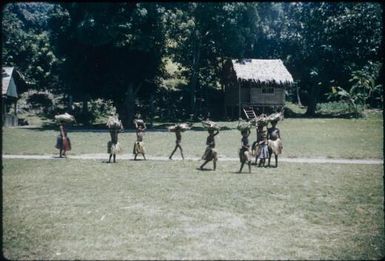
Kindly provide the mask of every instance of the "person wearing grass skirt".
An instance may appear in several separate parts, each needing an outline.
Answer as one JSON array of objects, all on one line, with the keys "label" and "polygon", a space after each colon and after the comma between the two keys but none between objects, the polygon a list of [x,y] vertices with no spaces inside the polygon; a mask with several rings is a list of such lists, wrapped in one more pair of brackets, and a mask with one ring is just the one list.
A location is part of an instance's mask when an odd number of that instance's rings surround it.
[{"label": "person wearing grass skirt", "polygon": [[276,126],[278,121],[276,119],[275,121],[271,121],[272,128],[268,128],[268,147],[269,153],[268,162],[268,166],[270,166],[271,155],[274,154],[275,156],[275,167],[278,167],[278,155],[282,153],[283,146],[282,143],[280,135],[280,131]]},{"label": "person wearing grass skirt", "polygon": [[116,163],[116,154],[122,153],[121,152],[122,150],[120,145],[118,141],[118,133],[122,131],[123,130],[123,126],[121,124],[121,128],[110,128],[110,131],[109,129],[111,140],[108,142],[107,147],[107,153],[109,153],[109,159],[108,163],[109,163],[111,162],[111,158],[113,158],[113,163]]},{"label": "person wearing grass skirt", "polygon": [[138,154],[142,154],[144,159],[145,160],[146,160],[145,153],[145,149],[143,140],[144,134],[146,127],[144,121],[140,120],[135,120],[134,122],[136,129],[136,133],[137,139],[135,143],[134,144],[133,152],[134,156],[134,160],[136,160]]},{"label": "person wearing grass skirt", "polygon": [[259,161],[258,167],[265,166],[265,162],[267,158],[268,160],[269,154],[268,150],[267,131],[266,124],[262,123],[258,123],[257,128],[257,140],[253,145],[253,146],[256,150],[256,158],[255,163],[257,164],[258,159]]},{"label": "person wearing grass skirt", "polygon": [[241,173],[244,165],[246,162],[248,163],[249,173],[251,173],[251,162],[250,147],[248,138],[250,134],[250,129],[246,128],[241,131],[242,136],[241,143],[241,147],[239,151],[239,156],[241,164],[240,168],[239,173]]},{"label": "person wearing grass skirt", "polygon": [[66,157],[66,152],[71,150],[71,142],[68,136],[67,137],[67,132],[65,128],[63,123],[60,123],[59,128],[60,128],[60,132],[57,138],[55,147],[58,149],[59,149],[59,157],[61,158]]},{"label": "person wearing grass skirt", "polygon": [[202,159],[206,161],[200,166],[200,169],[203,170],[203,168],[209,161],[213,161],[213,170],[216,170],[216,163],[218,159],[217,156],[217,152],[215,149],[215,136],[219,134],[219,130],[215,130],[217,131],[214,133],[214,129],[210,128],[208,129],[209,135],[207,138],[206,143],[207,147],[202,157]]}]

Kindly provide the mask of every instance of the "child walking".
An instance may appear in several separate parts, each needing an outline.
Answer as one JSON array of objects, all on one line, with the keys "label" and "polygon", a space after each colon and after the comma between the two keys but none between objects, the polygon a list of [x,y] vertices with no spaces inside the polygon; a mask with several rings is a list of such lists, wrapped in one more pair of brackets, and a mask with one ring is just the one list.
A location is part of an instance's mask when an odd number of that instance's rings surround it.
[{"label": "child walking", "polygon": [[145,153],[145,149],[143,140],[144,134],[146,127],[146,125],[144,121],[140,119],[135,119],[134,122],[136,130],[136,135],[137,139],[135,143],[134,144],[133,153],[135,156],[134,155],[134,160],[136,160],[138,154],[142,154],[144,159],[145,160],[146,160]]},{"label": "child walking", "polygon": [[65,124],[68,123],[75,122],[75,118],[71,115],[67,113],[65,113],[60,115],[56,115],[55,118],[56,122],[59,124],[60,132],[58,136],[57,136],[55,148],[59,149],[59,157],[61,158],[66,157],[66,152],[71,150],[71,142],[68,136],[67,137],[67,132],[65,128]]},{"label": "child walking", "polygon": [[278,167],[278,155],[282,153],[283,146],[282,143],[280,135],[280,130],[276,127],[278,120],[272,120],[271,123],[272,127],[268,129],[268,148],[269,152],[268,163],[269,168],[270,166],[271,155],[274,153],[275,159],[275,167]]},{"label": "child walking", "polygon": [[261,116],[257,121],[257,140],[253,145],[255,151],[256,148],[256,158],[255,163],[256,165],[259,158],[259,162],[258,167],[265,166],[265,161],[269,156],[268,148],[267,135],[267,130],[266,126],[268,122],[265,116]]},{"label": "child walking", "polygon": [[244,165],[246,162],[248,163],[249,173],[251,173],[251,164],[250,151],[250,147],[248,138],[250,134],[250,128],[249,130],[248,128],[241,131],[242,136],[241,143],[241,147],[239,151],[239,155],[241,164],[240,169],[238,173],[241,173]]},{"label": "child walking", "polygon": [[215,149],[215,136],[219,134],[219,129],[215,128],[212,126],[211,125],[208,129],[209,136],[207,137],[206,144],[207,146],[203,156],[202,157],[203,161],[204,159],[205,161],[200,167],[201,170],[203,170],[203,168],[209,161],[213,161],[213,169],[215,172],[216,168],[217,156],[217,152]]},{"label": "child walking", "polygon": [[170,160],[172,160],[172,158],[177,149],[179,148],[179,151],[180,149],[182,159],[184,160],[183,150],[181,145],[181,141],[182,137],[181,133],[186,130],[190,128],[190,125],[185,123],[181,124],[178,124],[174,126],[168,128],[170,132],[175,132],[176,140],[176,144],[174,148],[174,149],[169,157]]},{"label": "child walking", "polygon": [[67,136],[67,132],[65,128],[63,123],[60,123],[59,128],[60,128],[60,132],[58,136],[57,137],[56,148],[59,149],[59,157],[61,158],[66,157],[66,152],[71,150],[71,143],[69,137]]},{"label": "child walking", "polygon": [[110,153],[108,163],[112,162],[111,161],[111,158],[113,158],[113,163],[116,163],[116,154],[120,153],[121,151],[121,147],[118,141],[118,133],[122,131],[123,131],[123,126],[120,120],[115,116],[113,116],[108,119],[107,125],[109,129],[111,140],[108,142],[107,147],[107,153]]}]

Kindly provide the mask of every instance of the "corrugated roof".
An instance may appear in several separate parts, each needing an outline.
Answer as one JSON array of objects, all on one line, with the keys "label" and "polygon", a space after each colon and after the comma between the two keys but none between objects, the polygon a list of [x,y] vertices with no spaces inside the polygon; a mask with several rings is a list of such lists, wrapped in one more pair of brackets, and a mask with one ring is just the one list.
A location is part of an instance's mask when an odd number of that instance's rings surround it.
[{"label": "corrugated roof", "polygon": [[2,70],[2,95],[6,95],[8,91],[8,89],[10,82],[11,78],[14,68],[15,67],[3,67]]},{"label": "corrugated roof", "polygon": [[236,74],[237,79],[247,80],[251,80],[257,82],[265,83],[269,83],[273,82],[278,84],[282,84],[293,83],[293,79],[291,75],[283,64],[282,60],[278,59],[247,59],[237,60],[233,59],[232,62],[234,70]]}]

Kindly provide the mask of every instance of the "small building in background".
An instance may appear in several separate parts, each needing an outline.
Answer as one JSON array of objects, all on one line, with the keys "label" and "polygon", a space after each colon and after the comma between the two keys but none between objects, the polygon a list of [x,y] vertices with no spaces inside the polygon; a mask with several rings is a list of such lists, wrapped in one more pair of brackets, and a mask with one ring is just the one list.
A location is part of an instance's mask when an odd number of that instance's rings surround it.
[{"label": "small building in background", "polygon": [[280,59],[250,59],[234,60],[235,59],[226,61],[223,68],[224,98],[224,108],[226,117],[235,118],[240,118],[242,115],[242,111],[253,110],[257,114],[274,112],[282,110],[285,104],[285,89],[293,83],[293,78]]},{"label": "small building in background", "polygon": [[2,118],[3,126],[18,126],[17,109],[17,105],[18,95],[16,83],[15,78],[15,71],[14,67],[3,67],[2,70]]}]

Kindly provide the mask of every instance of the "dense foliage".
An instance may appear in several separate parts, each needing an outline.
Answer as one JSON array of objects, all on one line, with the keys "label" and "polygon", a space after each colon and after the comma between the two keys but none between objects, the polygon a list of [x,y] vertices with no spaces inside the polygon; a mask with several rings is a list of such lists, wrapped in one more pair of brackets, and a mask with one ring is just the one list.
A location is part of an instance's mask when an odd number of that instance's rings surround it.
[{"label": "dense foliage", "polygon": [[[188,117],[213,112],[216,117],[220,117],[223,106],[222,65],[227,58],[239,58],[282,59],[296,81],[295,89],[289,91],[288,99],[307,105],[307,115],[316,114],[317,103],[338,100],[335,89],[351,94],[351,98],[366,106],[382,107],[382,53],[382,5],[377,3],[325,3],[317,2],[275,3],[261,2],[225,3],[186,2],[172,3],[106,3],[11,3],[3,6],[2,53],[3,65],[17,67],[32,89],[63,93],[77,101],[83,101],[85,112],[89,100],[100,98],[112,100],[123,119],[130,119],[139,111],[149,117]],[[167,61],[178,66],[177,73],[172,74],[166,69]],[[166,85],[167,81],[175,86]]]}]

